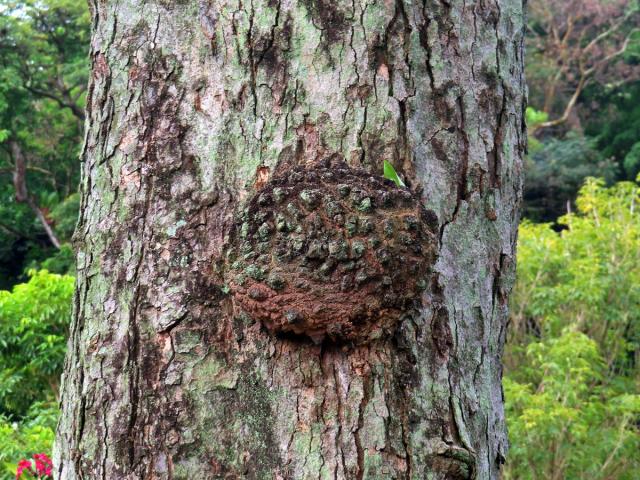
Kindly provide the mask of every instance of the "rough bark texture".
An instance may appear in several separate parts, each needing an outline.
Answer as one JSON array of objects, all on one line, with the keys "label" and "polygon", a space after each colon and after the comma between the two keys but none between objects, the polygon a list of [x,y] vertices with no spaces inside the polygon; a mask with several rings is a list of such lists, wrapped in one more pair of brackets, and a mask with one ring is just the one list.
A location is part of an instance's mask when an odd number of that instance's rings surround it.
[{"label": "rough bark texture", "polygon": [[[423,1],[234,0],[111,2],[93,0],[92,74],[88,97],[86,142],[83,154],[82,208],[77,231],[78,279],[55,457],[58,479],[201,479],[224,478],[287,479],[439,479],[496,478],[507,449],[502,403],[500,358],[504,339],[508,291],[512,286],[524,145],[523,0]],[[261,191],[272,191],[279,172],[318,168],[349,168],[352,189],[358,175],[381,176],[383,160],[390,161],[407,182],[407,191],[426,213],[423,225],[433,232],[425,251],[432,251],[422,289],[402,304],[403,311],[374,336],[310,335],[268,328],[259,315],[246,313],[231,284],[229,254],[242,246],[233,232]],[[372,255],[360,256],[346,233],[356,267],[365,270]],[[302,252],[308,252],[319,233],[301,231]],[[324,223],[324,235],[337,235],[336,226]],[[292,274],[313,264],[294,261]]]}]

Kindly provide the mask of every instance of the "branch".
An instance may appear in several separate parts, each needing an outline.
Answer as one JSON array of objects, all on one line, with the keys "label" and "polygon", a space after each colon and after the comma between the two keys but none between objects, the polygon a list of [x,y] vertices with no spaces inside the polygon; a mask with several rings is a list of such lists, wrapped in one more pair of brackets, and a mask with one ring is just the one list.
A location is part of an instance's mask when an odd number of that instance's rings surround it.
[{"label": "branch", "polygon": [[[26,170],[40,173],[51,176],[54,176],[53,172],[50,171],[40,167],[34,166],[28,166],[27,165]],[[7,167],[3,168],[0,168],[0,175],[14,172],[14,168],[12,167]]]},{"label": "branch", "polygon": [[[560,125],[567,121],[571,112],[575,106],[579,97],[590,78],[598,69],[609,63],[616,58],[625,53],[630,41],[632,35],[640,30],[636,28],[630,31],[623,42],[621,47],[614,52],[608,55],[590,67],[583,70],[581,65],[581,76],[577,86],[567,105],[561,117],[545,122],[540,123],[532,128],[532,134],[541,129]],[[603,38],[607,35],[601,34],[598,38]],[[609,29],[606,33],[609,34],[613,29]],[[585,50],[591,47],[591,43]]]},{"label": "branch", "polygon": [[13,183],[14,183],[16,201],[20,203],[26,203],[34,213],[42,225],[51,243],[58,249],[60,249],[60,243],[48,222],[44,214],[32,196],[29,195],[26,182],[26,158],[20,146],[16,140],[10,140],[11,153],[14,161]]},{"label": "branch", "polygon": [[589,51],[602,40],[604,39],[619,29],[631,16],[635,14],[635,11],[631,10],[616,23],[613,23],[610,28],[604,31],[598,35],[583,49],[583,54]]},{"label": "branch", "polygon": [[561,117],[556,119],[544,122],[538,124],[532,128],[532,134],[543,128],[547,128],[563,124],[568,120],[569,116],[575,105],[582,91],[588,80],[588,76],[582,75],[580,80]]},{"label": "branch", "polygon": [[0,230],[2,230],[6,233],[15,237],[21,237],[22,233],[15,229],[7,225],[0,222]]},{"label": "branch", "polygon": [[77,102],[85,91],[85,88],[83,88],[82,84],[83,83],[79,82],[71,88],[78,88],[77,92],[71,98],[74,103]]},{"label": "branch", "polygon": [[608,63],[615,58],[625,53],[630,41],[631,36],[638,31],[640,31],[639,29],[633,29],[628,35],[625,39],[620,49],[608,55],[600,61],[596,62],[593,66],[586,70],[585,74],[590,74],[594,72],[600,67]]},{"label": "branch", "polygon": [[37,95],[51,99],[57,102],[60,106],[65,108],[69,108],[71,111],[79,120],[84,121],[85,117],[84,111],[69,99],[69,100],[60,97],[50,92],[49,92],[25,85],[25,88],[32,93]]}]

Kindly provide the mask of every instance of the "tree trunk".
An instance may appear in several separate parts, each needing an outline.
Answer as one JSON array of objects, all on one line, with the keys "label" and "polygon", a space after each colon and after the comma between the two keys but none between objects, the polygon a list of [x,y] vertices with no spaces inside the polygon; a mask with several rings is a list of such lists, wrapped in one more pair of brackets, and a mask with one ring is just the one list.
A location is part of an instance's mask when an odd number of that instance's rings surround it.
[{"label": "tree trunk", "polygon": [[[225,478],[286,479],[439,479],[496,478],[507,449],[501,386],[501,353],[504,340],[508,293],[512,285],[524,149],[523,6],[521,0],[440,1],[251,0],[93,2],[92,73],[87,102],[87,133],[83,155],[82,206],[76,234],[78,277],[62,395],[62,413],[54,455],[58,479],[202,479]],[[406,189],[382,179],[383,160],[391,162],[406,184]]]}]

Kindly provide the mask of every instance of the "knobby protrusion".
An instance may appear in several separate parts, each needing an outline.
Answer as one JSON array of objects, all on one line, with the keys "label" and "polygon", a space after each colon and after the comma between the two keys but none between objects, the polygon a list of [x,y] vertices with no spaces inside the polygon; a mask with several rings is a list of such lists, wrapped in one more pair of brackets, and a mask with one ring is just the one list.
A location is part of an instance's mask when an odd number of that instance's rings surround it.
[{"label": "knobby protrusion", "polygon": [[236,306],[260,322],[273,333],[289,333],[306,336],[316,342],[328,338],[334,341],[348,340],[358,343],[378,337],[421,304],[421,293],[429,283],[437,240],[432,228],[434,216],[425,209],[417,196],[388,180],[342,164],[337,167],[317,166],[306,169],[299,167],[272,179],[250,199],[240,213],[228,255],[228,281]]}]

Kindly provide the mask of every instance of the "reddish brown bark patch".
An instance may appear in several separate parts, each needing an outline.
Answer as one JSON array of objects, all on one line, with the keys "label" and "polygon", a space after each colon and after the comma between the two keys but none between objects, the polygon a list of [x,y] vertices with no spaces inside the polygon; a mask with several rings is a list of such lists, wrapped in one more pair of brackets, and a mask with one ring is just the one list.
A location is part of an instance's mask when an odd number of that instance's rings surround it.
[{"label": "reddish brown bark patch", "polygon": [[390,330],[406,313],[419,306],[422,291],[428,283],[435,256],[436,235],[429,225],[430,216],[417,196],[380,177],[342,165],[338,167],[295,168],[270,180],[246,205],[233,232],[228,257],[229,266],[227,280],[235,305],[274,333],[291,333],[308,337],[317,343],[325,339],[362,343]]}]

